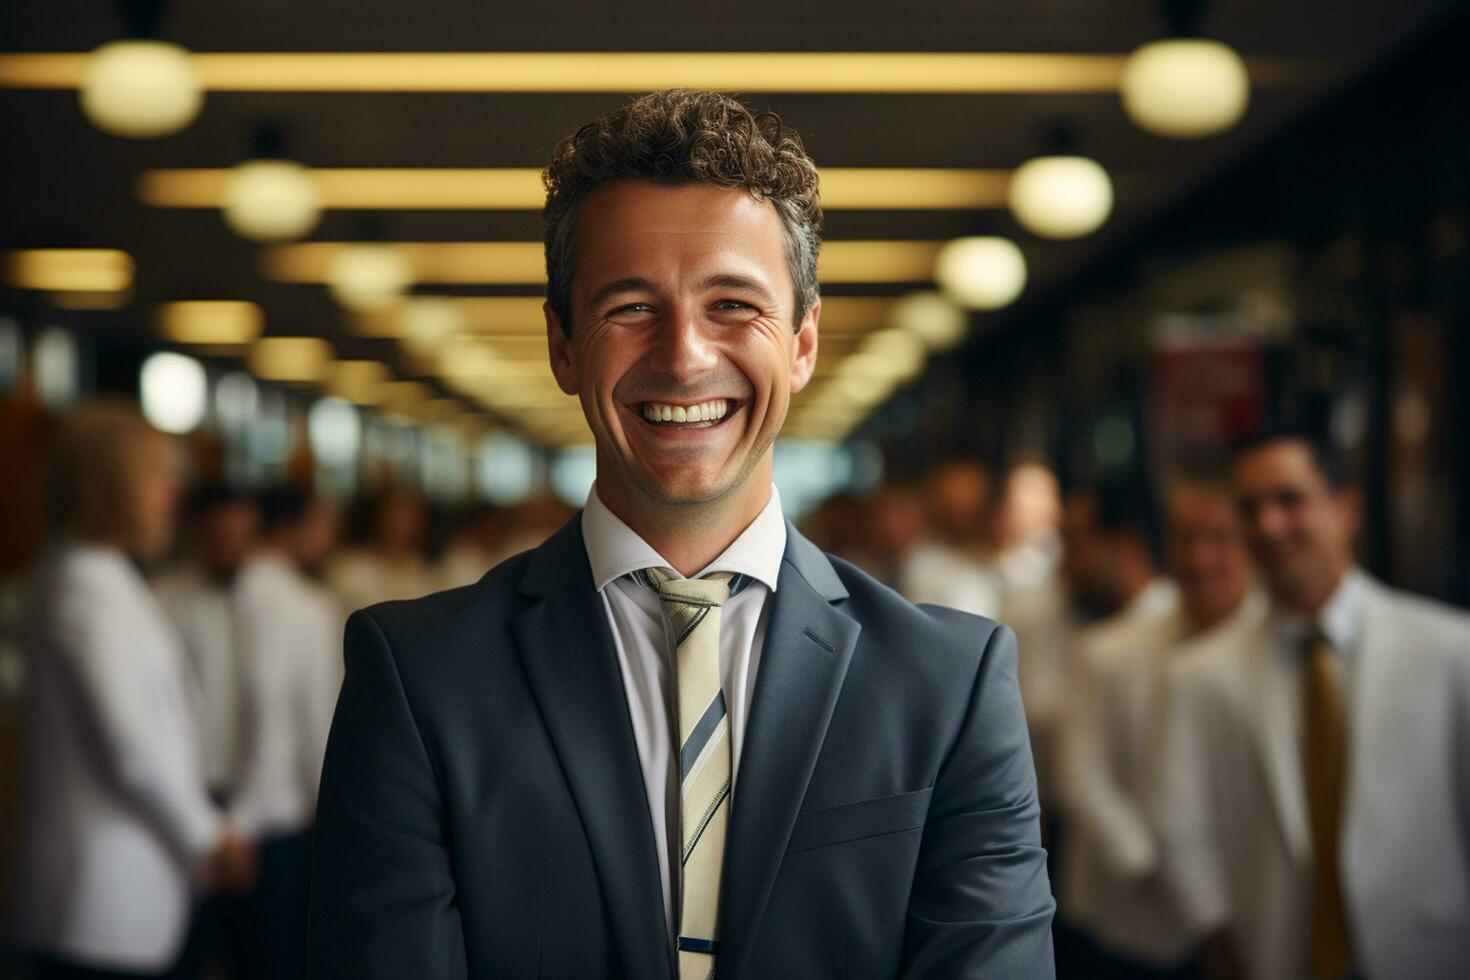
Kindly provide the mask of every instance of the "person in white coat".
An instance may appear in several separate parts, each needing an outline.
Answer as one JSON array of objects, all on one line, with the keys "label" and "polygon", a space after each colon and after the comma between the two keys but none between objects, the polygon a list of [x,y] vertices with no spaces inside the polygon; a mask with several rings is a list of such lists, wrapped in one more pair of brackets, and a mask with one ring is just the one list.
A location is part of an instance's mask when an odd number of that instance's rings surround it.
[{"label": "person in white coat", "polygon": [[1237,454],[1232,474],[1249,541],[1271,595],[1271,614],[1241,640],[1208,646],[1179,661],[1172,679],[1168,745],[1157,804],[1165,848],[1165,874],[1188,925],[1211,949],[1218,974],[1265,980],[1356,976],[1384,980],[1470,976],[1470,688],[1470,615],[1390,589],[1355,567],[1351,545],[1359,526],[1359,503],[1330,450],[1301,430],[1273,429],[1248,442]]},{"label": "person in white coat", "polygon": [[250,978],[294,978],[306,974],[306,925],[310,870],[310,835],[329,728],[342,678],[341,625],[343,614],[334,595],[304,572],[320,564],[335,542],[335,516],[326,505],[293,488],[280,488],[261,495],[262,545],[240,571],[235,600],[240,626],[240,652],[246,692],[245,739],[240,780],[228,810],[235,825],[259,844],[259,882],[249,901],[250,938],[245,973]]},{"label": "person in white coat", "polygon": [[12,942],[37,955],[39,976],[184,975],[187,966],[178,962],[187,935],[195,889],[242,883],[250,874],[251,854],[210,801],[199,769],[177,637],[132,561],[158,555],[168,544],[177,494],[173,444],[126,403],[100,402],[80,408],[65,423],[55,443],[48,499],[56,537],[36,575],[32,627],[23,836],[7,920]]},{"label": "person in white coat", "polygon": [[[1239,634],[1264,615],[1264,599],[1252,589],[1252,569],[1232,496],[1223,482],[1189,477],[1170,489],[1166,520],[1167,564],[1179,587],[1179,602],[1166,614],[1136,620],[1128,627],[1090,635],[1078,662],[1078,696],[1065,722],[1064,753],[1074,848],[1068,868],[1069,895],[1091,934],[1107,953],[1115,973],[1136,977],[1193,976],[1192,945],[1160,880],[1161,850],[1153,821],[1152,806],[1166,706],[1166,671],[1170,662],[1191,644]],[[1136,528],[1122,546],[1146,551],[1145,530]]]},{"label": "person in white coat", "polygon": [[1098,675],[1102,668],[1138,649],[1153,650],[1176,642],[1183,630],[1177,585],[1160,573],[1153,543],[1153,514],[1142,488],[1119,484],[1069,494],[1064,523],[1066,549],[1062,568],[1075,605],[1095,617],[1073,638],[1072,667],[1058,734],[1058,794],[1062,827],[1057,845],[1059,973],[1091,976],[1121,967],[1118,954],[1110,950],[1109,917],[1116,912],[1106,877],[1111,842],[1104,834],[1112,825],[1098,819],[1096,783],[1105,779],[1099,752],[1107,752],[1096,740],[1115,726],[1101,716],[1116,707],[1112,699],[1101,702]]}]

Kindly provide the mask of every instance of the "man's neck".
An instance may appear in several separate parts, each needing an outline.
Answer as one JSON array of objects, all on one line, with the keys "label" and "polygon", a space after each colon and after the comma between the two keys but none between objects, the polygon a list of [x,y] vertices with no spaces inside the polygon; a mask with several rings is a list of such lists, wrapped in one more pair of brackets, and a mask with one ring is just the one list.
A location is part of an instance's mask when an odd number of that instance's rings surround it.
[{"label": "man's neck", "polygon": [[1277,605],[1289,613],[1316,620],[1339,589],[1346,578],[1351,566],[1342,566],[1337,572],[1335,576],[1316,584],[1311,588],[1303,588],[1300,593],[1290,595],[1278,593],[1274,596]]},{"label": "man's neck", "polygon": [[713,562],[753,523],[770,500],[771,484],[768,468],[763,467],[751,476],[745,485],[717,500],[697,505],[676,505],[645,499],[639,494],[621,494],[616,483],[595,487],[599,500],[683,576],[693,576]]}]

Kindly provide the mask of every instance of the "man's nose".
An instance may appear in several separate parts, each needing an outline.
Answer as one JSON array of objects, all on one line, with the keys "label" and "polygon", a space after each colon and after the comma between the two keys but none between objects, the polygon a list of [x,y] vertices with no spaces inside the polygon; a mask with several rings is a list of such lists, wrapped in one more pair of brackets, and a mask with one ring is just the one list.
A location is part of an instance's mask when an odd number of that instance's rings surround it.
[{"label": "man's nose", "polygon": [[1276,504],[1267,502],[1260,505],[1253,516],[1254,529],[1258,537],[1266,539],[1277,539],[1286,531],[1287,521],[1287,516],[1284,508]]},{"label": "man's nose", "polygon": [[693,380],[714,368],[718,362],[718,355],[712,342],[711,327],[696,309],[674,306],[656,334],[655,345],[650,361],[650,367],[657,372],[669,375],[680,381]]}]

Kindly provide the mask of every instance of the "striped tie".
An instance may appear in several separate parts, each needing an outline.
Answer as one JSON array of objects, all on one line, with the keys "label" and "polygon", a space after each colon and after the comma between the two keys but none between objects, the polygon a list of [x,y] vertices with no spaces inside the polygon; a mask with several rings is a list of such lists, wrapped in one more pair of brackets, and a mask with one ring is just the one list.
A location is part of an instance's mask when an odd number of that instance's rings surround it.
[{"label": "striped tie", "polygon": [[681,842],[682,886],[678,942],[679,980],[705,980],[714,974],[718,943],[718,907],[726,831],[729,817],[732,768],[729,731],[719,669],[721,605],[749,582],[745,576],[717,573],[701,579],[680,579],[667,569],[650,568],[633,574],[638,581],[658,592],[674,661],[678,692],[679,768],[681,787]]}]

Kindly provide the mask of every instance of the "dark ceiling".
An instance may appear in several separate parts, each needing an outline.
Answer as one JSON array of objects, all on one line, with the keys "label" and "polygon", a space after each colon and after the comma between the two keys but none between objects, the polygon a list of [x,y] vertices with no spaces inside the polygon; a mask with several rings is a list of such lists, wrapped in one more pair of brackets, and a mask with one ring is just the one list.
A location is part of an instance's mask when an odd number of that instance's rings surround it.
[{"label": "dark ceiling", "polygon": [[[246,156],[248,132],[258,120],[280,121],[288,128],[291,156],[313,166],[441,167],[540,166],[555,140],[590,116],[620,103],[624,95],[209,93],[201,118],[178,136],[138,142],[108,137],[83,121],[74,92],[0,90],[9,172],[1,187],[0,249],[40,246],[112,246],[129,250],[138,260],[136,296],[129,308],[113,313],[57,314],[81,326],[144,337],[150,305],[170,299],[244,298],[264,307],[271,333],[315,332],[330,337],[346,355],[393,358],[391,342],[351,336],[323,288],[268,282],[259,274],[259,247],[236,238],[213,211],[146,209],[133,194],[135,175],[154,167],[225,167]],[[1103,231],[1081,242],[1060,244],[1029,237],[1001,212],[833,212],[827,217],[827,238],[939,239],[990,228],[1018,238],[1031,265],[1030,299],[1045,295],[1144,221],[1155,216],[1461,4],[1444,0],[1235,1],[1210,4],[1200,24],[1205,34],[1229,42],[1245,56],[1293,59],[1302,70],[1285,86],[1255,89],[1246,121],[1227,136],[1188,143],[1145,135],[1127,120],[1115,95],[758,95],[749,102],[776,110],[803,135],[813,156],[823,166],[1011,167],[1039,151],[1046,128],[1060,121],[1077,127],[1083,150],[1111,169],[1118,187],[1119,208]],[[410,4],[195,0],[171,5],[162,34],[196,51],[776,51],[1041,51],[1123,53],[1161,33],[1157,3],[1112,0],[1008,0],[988,3],[748,2],[737,5],[487,4],[424,0]],[[7,51],[84,51],[119,35],[122,26],[111,5],[90,0],[34,0],[0,6],[0,49]],[[536,239],[541,231],[535,212],[386,212],[386,237],[403,240]],[[352,215],[329,211],[311,238],[337,241],[350,237]],[[8,291],[0,299],[13,308],[34,309],[35,298]]]}]

